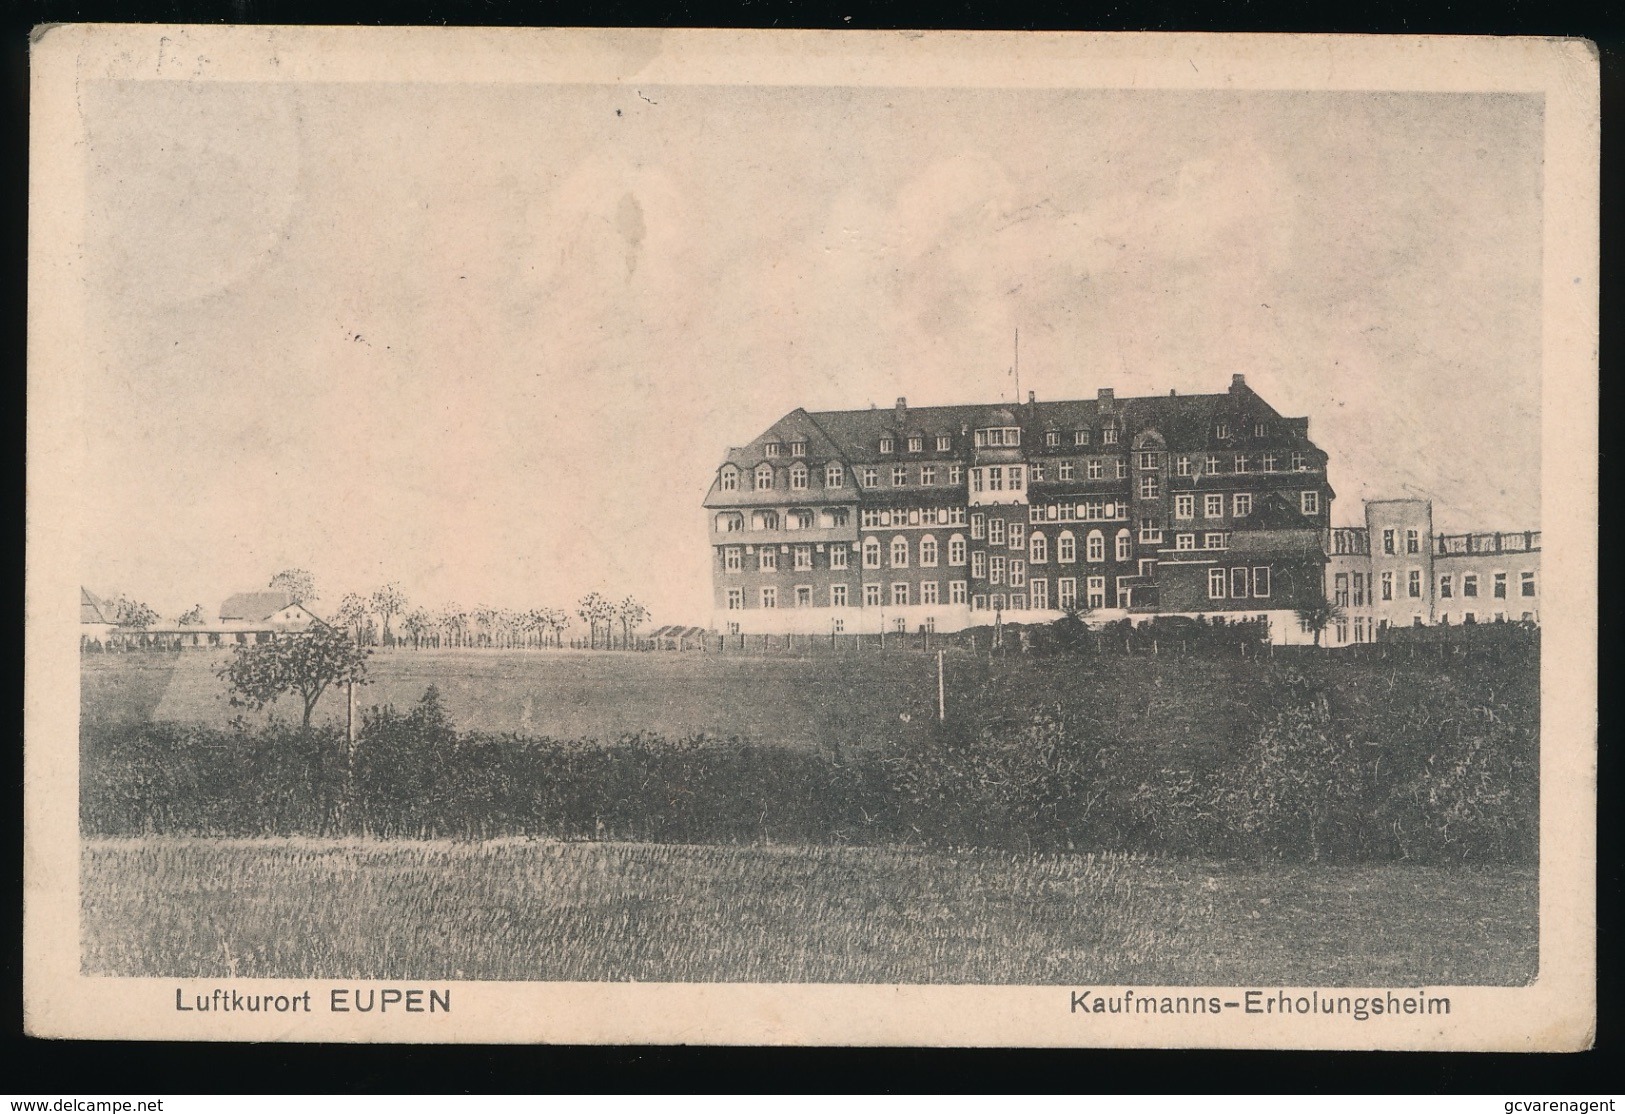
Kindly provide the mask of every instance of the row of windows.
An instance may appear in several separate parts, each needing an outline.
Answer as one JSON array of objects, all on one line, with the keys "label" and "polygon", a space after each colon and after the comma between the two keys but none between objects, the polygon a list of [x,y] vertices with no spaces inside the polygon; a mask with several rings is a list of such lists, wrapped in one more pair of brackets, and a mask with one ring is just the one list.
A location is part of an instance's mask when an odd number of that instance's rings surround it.
[{"label": "row of windows", "polygon": [[[780,556],[788,557],[787,567],[795,571],[809,571],[814,568],[815,554],[814,545],[798,544],[791,546],[761,546],[752,554],[757,572],[772,572],[780,569]],[[725,573],[739,573],[743,571],[747,554],[738,546],[729,546],[722,549],[722,566]],[[827,555],[827,568],[834,570],[843,570],[849,567],[849,549],[845,543],[830,545]]]},{"label": "row of windows", "polygon": [[[1376,642],[1379,630],[1388,627],[1388,620],[1355,616],[1352,621],[1354,643]],[[1450,612],[1441,613],[1439,620],[1441,625],[1449,626],[1457,620],[1467,625],[1476,625],[1480,619],[1477,612],[1468,610],[1455,617]],[[1350,621],[1344,617],[1333,624],[1333,644],[1349,643]],[[1492,615],[1486,614],[1485,621],[1503,622],[1507,620],[1510,612],[1496,611]],[[1521,611],[1521,621],[1532,622],[1537,620],[1539,613],[1532,611]],[[1422,626],[1422,616],[1418,614],[1412,617],[1413,626]]]},{"label": "row of windows", "polygon": [[[748,521],[751,531],[762,531],[845,528],[850,522],[848,508],[841,507],[818,510],[792,509],[781,515],[777,510],[763,509],[752,512]],[[867,529],[896,526],[965,525],[968,517],[964,507],[937,508],[864,508],[860,513],[861,526]],[[1127,518],[1127,506],[1115,501],[1091,500],[1030,506],[1029,522],[1115,521]],[[741,512],[720,512],[714,519],[717,533],[744,531],[747,521]],[[1253,493],[1235,493],[1228,497],[1230,517],[1238,518],[1250,516],[1255,505]],[[990,523],[999,523],[993,528],[1003,533],[1004,521],[977,513],[968,515],[972,539],[980,539]],[[1226,513],[1226,495],[1208,494],[1201,497],[1204,516],[1217,519]],[[1174,498],[1174,518],[1194,519],[1197,496],[1182,493]],[[1319,492],[1299,492],[1300,509],[1305,516],[1319,514]],[[1142,521],[1142,540],[1149,543],[1161,541],[1161,529],[1151,518]]]},{"label": "row of windows", "polygon": [[[970,604],[973,610],[1025,610],[1030,603],[1033,609],[1046,610],[1051,607],[1048,579],[1034,578],[1024,592],[968,595],[968,582],[961,580],[949,581],[945,597],[941,581],[925,581],[916,586],[906,582],[894,582],[889,585],[866,583],[861,586],[861,602],[864,607],[935,605],[945,602],[951,605]],[[782,594],[777,586],[761,587],[755,595],[756,607],[775,610],[782,605],[804,608],[818,606],[814,586],[797,584]],[[1060,578],[1055,583],[1055,607],[1066,611],[1079,603],[1079,578]],[[1084,601],[1088,608],[1103,608],[1106,601],[1106,576],[1091,576],[1084,580]],[[852,605],[855,598],[849,585],[830,585],[826,597],[830,608],[844,608]],[[742,610],[747,606],[744,589],[734,588],[727,591],[726,604],[728,610]],[[1011,588],[1024,586],[1012,581]]]},{"label": "row of windows", "polygon": [[[937,538],[927,534],[915,544],[900,534],[885,545],[875,536],[865,538],[860,548],[863,569],[906,568],[917,561],[919,567],[937,567],[945,557],[950,567],[967,564],[966,538],[956,533],[948,539],[945,553]],[[978,550],[969,556],[973,577],[999,580],[1004,574],[1006,560],[1014,562],[1011,568],[1024,567],[1026,560],[1034,564],[1048,564],[1052,555],[1050,540],[1042,531],[1027,537],[1022,524],[991,520],[987,542],[994,546],[1004,546],[1026,556],[1022,559]],[[785,567],[798,572],[815,568],[815,546],[808,544],[757,547],[754,552],[756,572],[779,571],[782,556],[789,558]],[[1056,563],[1071,564],[1078,560],[1078,538],[1070,531],[1061,531],[1054,541],[1053,556]],[[1100,530],[1092,530],[1084,537],[1084,559],[1090,563],[1104,563],[1107,551],[1107,538]],[[722,549],[723,571],[730,573],[742,573],[747,555],[743,546],[727,546]],[[1120,563],[1133,559],[1132,539],[1127,528],[1118,530],[1113,539],[1113,558]],[[834,570],[848,569],[849,551],[845,544],[834,544],[828,548],[827,567]],[[1214,532],[1206,535],[1206,549],[1224,549],[1226,534]],[[1194,549],[1194,535],[1181,535],[1180,549]]]},{"label": "row of windows", "polygon": [[[991,546],[1020,550],[1027,546],[1025,525],[1018,522],[1006,522],[1003,518],[991,517],[984,520],[982,515],[974,514],[970,516],[971,540],[985,540]],[[1075,536],[1070,530],[1063,530],[1057,536],[1057,559],[1068,564],[1075,559]],[[1031,542],[1032,560],[1041,563],[1047,560],[1048,546],[1046,538],[1042,532],[1034,531]],[[1096,529],[1087,535],[1091,561],[1104,560],[1104,534]],[[1116,532],[1117,560],[1128,560],[1131,552],[1131,542],[1129,530],[1123,527]],[[1102,556],[1092,556],[1097,547]],[[1142,541],[1146,531],[1142,528]],[[1160,541],[1160,530],[1156,534]]]},{"label": "row of windows", "polygon": [[[1082,461],[1036,462],[1032,464],[1032,480],[1036,482],[1055,481],[1068,482],[1079,478],[1080,465],[1083,478],[1094,480],[1107,478],[1108,469],[1117,479],[1128,477],[1128,460],[1120,458],[1092,458]],[[1307,452],[1294,452],[1286,456],[1271,452],[1254,456],[1250,454],[1235,454],[1228,459],[1230,474],[1279,473],[1284,460],[1291,472],[1311,471],[1311,461]],[[1202,456],[1182,455],[1175,458],[1175,471],[1178,476],[1187,478],[1226,473],[1226,460],[1218,454],[1207,454]],[[1147,470],[1160,468],[1162,453],[1138,451],[1135,455],[1136,467]]]},{"label": "row of windows", "polygon": [[[1229,495],[1229,515],[1234,518],[1246,517],[1252,514],[1254,507],[1254,493],[1239,492]],[[1226,495],[1210,493],[1201,496],[1201,506],[1204,517],[1213,518],[1224,517],[1226,510]],[[1192,519],[1196,517],[1198,495],[1192,494],[1177,494],[1174,500],[1174,518],[1179,519]],[[1320,491],[1303,491],[1298,493],[1299,511],[1306,516],[1319,515],[1321,508]]]},{"label": "row of windows", "polygon": [[967,511],[961,506],[939,508],[866,508],[861,511],[861,525],[865,528],[872,528],[896,526],[965,525]]},{"label": "row of windows", "polygon": [[1105,479],[1109,467],[1114,478],[1123,479],[1128,477],[1128,462],[1122,458],[1091,458],[1081,462],[1061,461],[1052,463],[1036,462],[1031,465],[1033,482],[1044,482],[1052,479],[1061,482],[1069,482],[1079,478],[1078,471],[1080,463],[1083,470],[1083,477],[1092,480]]},{"label": "row of windows", "polygon": [[[911,435],[906,438],[907,451],[916,453],[924,451],[926,440],[924,435]],[[936,451],[943,452],[951,451],[952,445],[951,435],[943,434],[934,435],[934,442]],[[891,435],[881,437],[879,444],[880,452],[889,454],[895,451],[897,439]]]},{"label": "row of windows", "polygon": [[[1535,598],[1537,594],[1536,576],[1533,571],[1523,571],[1518,574],[1518,589],[1520,598]],[[1508,598],[1509,574],[1505,572],[1491,573],[1491,597],[1499,599]],[[1475,599],[1479,594],[1479,575],[1474,573],[1461,574],[1461,596]],[[1453,598],[1455,585],[1452,575],[1440,575],[1439,580],[1439,597],[1444,598]]]},{"label": "row of windows", "polygon": [[[1106,479],[1108,467],[1116,479],[1128,477],[1128,461],[1122,458],[1092,458],[1081,462],[1033,463],[1031,479],[1035,482],[1056,481],[1069,482],[1079,478],[1078,468],[1081,463],[1084,479]],[[959,464],[923,465],[916,469],[906,465],[889,466],[891,486],[933,486],[943,482],[953,486],[964,482],[964,467]],[[1022,490],[1023,465],[972,469],[972,490]],[[1183,455],[1176,458],[1175,473],[1183,477],[1219,474],[1225,470],[1220,455],[1210,453],[1203,457]],[[1235,454],[1229,459],[1230,471],[1237,474],[1280,471],[1281,456],[1266,452],[1255,458],[1249,454]],[[774,490],[778,482],[775,466],[763,461],[752,470],[752,488],[758,491]],[[812,469],[799,461],[788,468],[787,481],[790,490],[808,490]],[[846,471],[842,463],[832,461],[823,466],[825,488],[844,488]],[[725,465],[720,474],[721,491],[739,491],[740,471],[735,465]],[[885,468],[868,465],[860,470],[860,483],[867,488],[879,487]],[[1309,471],[1311,466],[1307,453],[1295,451],[1287,458],[1291,471]],[[1141,468],[1153,468],[1160,453],[1139,453]],[[770,443],[768,456],[778,455]],[[978,431],[978,435],[997,431]]]},{"label": "row of windows", "polygon": [[[862,605],[866,607],[884,606],[888,600],[892,606],[935,605],[944,602],[941,581],[926,581],[919,584],[917,598],[912,584],[905,582],[892,582],[887,593],[885,584],[871,583],[862,584]],[[787,605],[802,608],[815,606],[815,589],[810,585],[797,585],[788,589],[784,598]],[[843,608],[852,605],[851,585],[838,584],[828,587],[828,607]],[[773,609],[780,607],[781,594],[778,586],[764,586],[756,594],[757,607]],[[962,605],[967,603],[967,582],[962,580],[948,581],[946,603]],[[742,588],[729,588],[726,597],[727,610],[740,610],[746,607],[746,595]]]},{"label": "row of windows", "polygon": [[1210,569],[1208,575],[1208,597],[1212,600],[1257,598],[1269,598],[1271,593],[1271,582],[1270,567],[1237,567],[1227,570],[1222,568]]},{"label": "row of windows", "polygon": [[[1222,550],[1228,548],[1230,533],[1222,531],[1204,532],[1200,537],[1201,543],[1200,549],[1208,550]],[[1192,532],[1176,533],[1174,548],[1179,551],[1193,551],[1197,549],[1198,534]]]},{"label": "row of windows", "polygon": [[1018,427],[989,427],[974,430],[974,443],[977,448],[1002,447],[1020,447],[1022,430]]},{"label": "row of windows", "polygon": [[1126,519],[1128,515],[1128,506],[1117,501],[1098,500],[1073,501],[1045,504],[1032,504],[1029,508],[1029,521],[1036,524],[1042,522],[1107,521]]},{"label": "row of windows", "polygon": [[[775,509],[761,509],[752,512],[748,521],[751,531],[804,530],[845,528],[850,522],[849,510],[845,507],[823,508],[817,512],[806,509],[790,509],[782,515]],[[715,528],[718,533],[744,532],[747,520],[741,512],[721,512],[715,516]]]},{"label": "row of windows", "polygon": [[1276,452],[1265,452],[1257,455],[1242,453],[1230,455],[1227,461],[1224,455],[1211,453],[1198,456],[1181,455],[1175,459],[1175,473],[1182,477],[1222,474],[1228,462],[1230,473],[1245,474],[1254,472],[1275,473],[1282,470],[1283,460],[1290,472],[1303,472],[1311,470],[1312,464],[1308,452],[1294,451],[1284,457]]},{"label": "row of windows", "polygon": [[971,491],[975,493],[999,491],[1008,490],[1015,492],[1024,490],[1024,466],[1018,465],[998,466],[979,467],[971,469]]},{"label": "row of windows", "polygon": [[[1397,555],[1399,542],[1398,535],[1398,530],[1394,528],[1385,528],[1382,533],[1382,548],[1384,555]],[[1409,554],[1418,554],[1421,550],[1421,538],[1419,529],[1405,529],[1404,534],[1404,553]]]},{"label": "row of windows", "polygon": [[[1377,600],[1389,603],[1398,598],[1401,591],[1406,599],[1420,599],[1422,595],[1422,569],[1404,569],[1403,581],[1394,571],[1382,572],[1377,582]],[[1364,606],[1366,602],[1365,575],[1360,573],[1335,573],[1333,580],[1333,602],[1341,606]],[[1490,593],[1492,598],[1503,599],[1508,598],[1511,574],[1504,572],[1491,573]],[[1461,574],[1459,585],[1461,597],[1478,599],[1481,585],[1479,573]],[[1535,598],[1537,594],[1536,574],[1531,570],[1518,573],[1518,591],[1521,598]],[[1440,599],[1455,598],[1458,585],[1452,574],[1439,576],[1438,593]]]},{"label": "row of windows", "polygon": [[[905,464],[890,467],[891,485],[895,487],[914,486],[958,485],[964,483],[964,467],[958,463],[942,466],[926,465],[913,469]],[[765,462],[752,469],[751,486],[754,491],[774,491],[779,483],[774,466]],[[807,465],[799,462],[792,465],[787,472],[788,489],[792,491],[808,491],[812,469]],[[824,487],[828,489],[845,488],[846,470],[843,464],[833,461],[823,465]],[[741,474],[735,466],[727,465],[720,472],[720,490],[727,492],[739,491]],[[864,488],[879,488],[883,471],[879,466],[863,467],[858,476]]]}]

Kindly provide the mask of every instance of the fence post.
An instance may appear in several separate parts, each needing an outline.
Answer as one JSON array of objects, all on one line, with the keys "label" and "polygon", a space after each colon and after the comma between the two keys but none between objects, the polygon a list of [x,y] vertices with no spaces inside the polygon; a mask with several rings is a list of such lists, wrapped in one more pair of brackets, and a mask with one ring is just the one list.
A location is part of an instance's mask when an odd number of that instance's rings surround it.
[{"label": "fence post", "polygon": [[944,652],[939,649],[937,653],[937,677],[939,722],[945,721],[945,693],[944,670]]}]

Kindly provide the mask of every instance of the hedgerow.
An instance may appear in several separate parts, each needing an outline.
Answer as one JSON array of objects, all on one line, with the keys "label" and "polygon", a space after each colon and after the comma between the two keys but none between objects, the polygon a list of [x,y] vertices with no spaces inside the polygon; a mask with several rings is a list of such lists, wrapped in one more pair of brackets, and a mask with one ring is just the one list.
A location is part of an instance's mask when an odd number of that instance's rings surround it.
[{"label": "hedgerow", "polygon": [[925,693],[899,697],[885,747],[811,751],[754,739],[636,734],[610,739],[566,739],[458,731],[432,688],[405,712],[388,706],[367,710],[353,748],[341,729],[270,723],[229,729],[86,721],[81,734],[81,826],[87,835],[183,833],[229,836],[366,834],[386,838],[482,838],[513,836],[679,843],[903,844],[1035,851],[1114,850],[1201,857],[1527,861],[1535,857],[1538,823],[1538,649],[1537,645],[1481,658],[1346,658],[1314,653],[1255,658],[1059,655],[982,661],[954,694],[946,723]]}]

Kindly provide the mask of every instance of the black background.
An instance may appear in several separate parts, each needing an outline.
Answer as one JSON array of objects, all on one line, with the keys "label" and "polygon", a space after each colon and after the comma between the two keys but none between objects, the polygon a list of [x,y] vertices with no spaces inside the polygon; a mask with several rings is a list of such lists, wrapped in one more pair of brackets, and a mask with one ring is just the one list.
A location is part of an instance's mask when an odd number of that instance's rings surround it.
[{"label": "black background", "polygon": [[[1620,880],[1613,745],[1618,717],[1605,704],[1601,718],[1599,921],[1599,1031],[1594,1051],[1568,1055],[773,1049],[215,1045],[39,1041],[21,1032],[21,901],[8,920],[6,1060],[0,1092],[23,1096],[279,1093],[849,1092],[1298,1093],[1481,1093],[1541,1097],[1616,1090],[1620,991],[1615,936]],[[1614,354],[1618,349],[1621,162],[1621,75],[1625,68],[1625,5],[1504,0],[1287,3],[1276,0],[1182,0],[1081,3],[1041,0],[837,3],[832,0],[610,0],[525,3],[515,0],[9,0],[0,4],[0,84],[5,128],[0,134],[0,268],[5,296],[0,305],[0,449],[15,481],[1,489],[9,504],[0,513],[14,540],[4,551],[15,577],[0,621],[7,666],[7,892],[21,895],[22,592],[23,566],[28,29],[41,22],[264,23],[1026,29],[1546,35],[1590,38],[1601,51],[1603,123],[1602,506],[1613,502]],[[1614,512],[1603,510],[1601,689],[1606,702],[1614,656],[1609,619],[1624,605],[1610,558]]]}]

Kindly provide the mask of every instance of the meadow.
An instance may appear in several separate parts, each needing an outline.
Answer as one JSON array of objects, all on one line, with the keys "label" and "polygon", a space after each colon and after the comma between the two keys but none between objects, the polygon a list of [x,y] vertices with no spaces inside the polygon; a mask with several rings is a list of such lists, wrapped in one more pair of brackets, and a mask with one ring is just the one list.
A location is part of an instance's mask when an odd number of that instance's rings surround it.
[{"label": "meadow", "polygon": [[[892,710],[902,695],[935,700],[934,660],[917,653],[870,654],[832,659],[694,653],[625,653],[525,650],[393,650],[376,653],[370,661],[372,683],[357,690],[358,704],[409,706],[434,684],[453,722],[463,729],[562,738],[611,738],[641,732],[745,737],[768,743],[810,747],[835,738],[856,746],[878,743],[902,709]],[[85,723],[193,723],[224,726],[236,715],[214,670],[230,658],[222,652],[85,655],[81,675],[82,715]],[[316,722],[343,722],[343,694],[329,693],[318,708]]]},{"label": "meadow", "polygon": [[1534,977],[1537,959],[1538,644],[1496,656],[1294,654],[1250,659],[1220,655],[1010,657],[949,653],[947,723],[935,722],[934,659],[915,653],[837,657],[481,651],[379,653],[358,745],[347,759],[338,696],[330,694],[311,733],[255,715],[234,726],[210,654],[86,656],[81,736],[82,956],[86,973],[120,975],[886,982],[1516,985]]},{"label": "meadow", "polygon": [[873,848],[719,847],[502,840],[482,842],[231,840],[88,840],[83,851],[82,968],[87,975],[217,977],[1100,985],[1518,985],[1537,973],[1536,871],[1524,865],[1452,870],[1414,865],[1259,865],[1112,855],[1022,855]]}]

